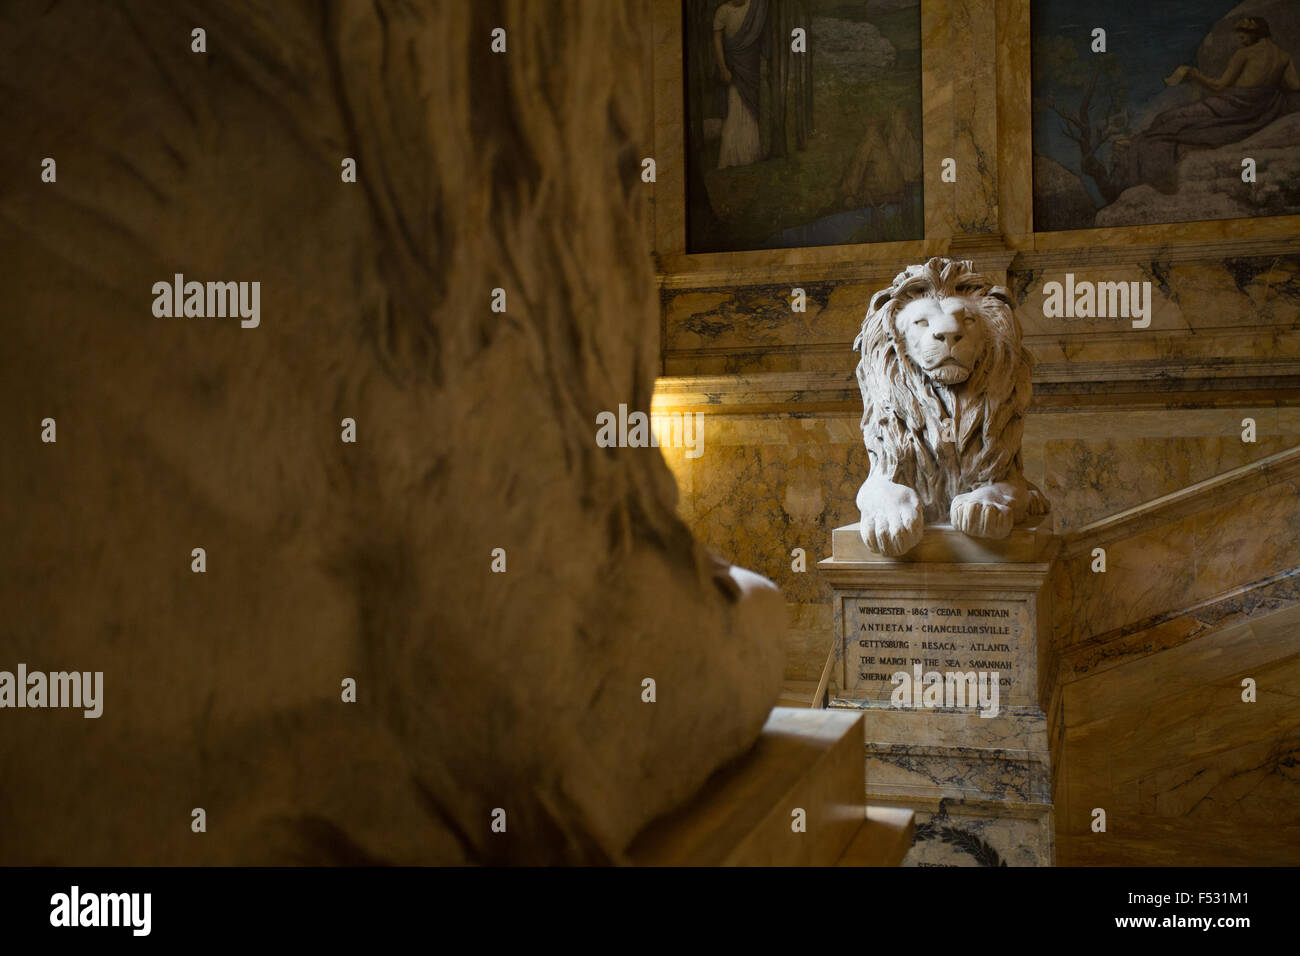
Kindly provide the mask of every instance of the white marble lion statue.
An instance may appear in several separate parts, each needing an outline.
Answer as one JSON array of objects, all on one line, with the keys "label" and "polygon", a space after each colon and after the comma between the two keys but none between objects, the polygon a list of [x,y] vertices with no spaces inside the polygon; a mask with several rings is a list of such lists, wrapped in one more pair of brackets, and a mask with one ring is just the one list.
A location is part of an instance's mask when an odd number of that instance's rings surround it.
[{"label": "white marble lion statue", "polygon": [[919,544],[926,523],[950,522],[953,528],[975,537],[1004,538],[1025,518],[1048,513],[1050,502],[1022,475],[1021,444],[1025,413],[1031,394],[1031,358],[1024,346],[1009,292],[974,271],[971,261],[936,257],[900,272],[889,287],[875,294],[854,347],[861,352],[857,375],[864,403],[862,427],[870,464],[869,475],[857,494],[861,535],[868,548],[887,556],[900,556]]}]

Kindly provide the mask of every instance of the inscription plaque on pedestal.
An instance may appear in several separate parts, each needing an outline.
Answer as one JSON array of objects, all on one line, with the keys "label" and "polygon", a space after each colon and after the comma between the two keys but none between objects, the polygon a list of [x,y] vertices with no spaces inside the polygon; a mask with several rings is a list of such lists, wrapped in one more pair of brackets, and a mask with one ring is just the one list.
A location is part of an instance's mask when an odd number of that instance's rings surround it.
[{"label": "inscription plaque on pedestal", "polygon": [[883,599],[879,594],[858,597],[850,593],[838,597],[843,618],[840,685],[844,697],[867,700],[888,700],[896,684],[892,677],[901,671],[913,676],[918,666],[922,673],[975,672],[981,681],[986,674],[998,684],[1000,700],[1010,703],[1032,701],[1034,689],[1025,687],[1024,657],[1033,651],[1034,632],[1027,605],[1022,601],[960,601],[949,597],[920,594],[902,594]]}]

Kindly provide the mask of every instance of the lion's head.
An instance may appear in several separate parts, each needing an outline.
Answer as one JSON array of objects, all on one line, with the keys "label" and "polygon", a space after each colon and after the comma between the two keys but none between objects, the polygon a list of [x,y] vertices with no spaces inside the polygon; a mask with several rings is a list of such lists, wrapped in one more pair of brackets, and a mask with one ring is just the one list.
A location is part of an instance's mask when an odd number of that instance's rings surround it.
[{"label": "lion's head", "polygon": [[875,294],[854,347],[861,351],[857,374],[864,402],[863,431],[873,473],[915,489],[922,499],[927,521],[944,520],[951,498],[982,484],[1021,476],[1020,447],[1024,413],[1029,401],[1031,360],[1021,341],[1021,332],[1008,291],[975,272],[970,261],[936,257],[898,273],[891,285]]}]

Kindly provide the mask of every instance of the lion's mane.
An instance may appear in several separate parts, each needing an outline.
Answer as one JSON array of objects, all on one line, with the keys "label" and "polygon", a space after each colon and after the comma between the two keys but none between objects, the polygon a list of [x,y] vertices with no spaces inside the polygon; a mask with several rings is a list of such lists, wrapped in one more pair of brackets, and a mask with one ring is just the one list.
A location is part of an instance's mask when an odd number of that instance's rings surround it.
[{"label": "lion's mane", "polygon": [[[1031,357],[1022,344],[1021,330],[1007,291],[974,271],[972,261],[935,258],[900,272],[891,285],[875,294],[854,346],[861,353],[856,373],[864,403],[862,426],[872,474],[912,488],[920,498],[927,523],[947,521],[951,498],[985,484],[1022,477],[1021,443],[1025,411],[1031,395]],[[978,313],[987,331],[985,348],[966,382],[950,387],[933,380],[911,360],[896,320],[901,310],[914,299],[927,295],[938,300],[954,295],[978,298]],[[957,441],[943,441],[943,421],[953,421]]]}]

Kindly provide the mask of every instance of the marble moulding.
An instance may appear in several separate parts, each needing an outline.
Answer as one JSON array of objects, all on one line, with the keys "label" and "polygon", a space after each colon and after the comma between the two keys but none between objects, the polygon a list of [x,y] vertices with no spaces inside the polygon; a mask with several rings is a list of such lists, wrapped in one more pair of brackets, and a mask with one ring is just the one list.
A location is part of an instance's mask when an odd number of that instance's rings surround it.
[{"label": "marble moulding", "polygon": [[903,555],[920,543],[925,525],[949,522],[956,530],[977,538],[1005,539],[1015,526],[1048,513],[1050,502],[1023,475],[1021,439],[1031,392],[1031,357],[1024,347],[1010,292],[976,272],[971,261],[936,257],[898,273],[890,286],[875,293],[854,346],[861,353],[856,373],[864,404],[862,429],[870,463],[869,475],[857,494],[861,538],[871,551],[890,557]]}]

